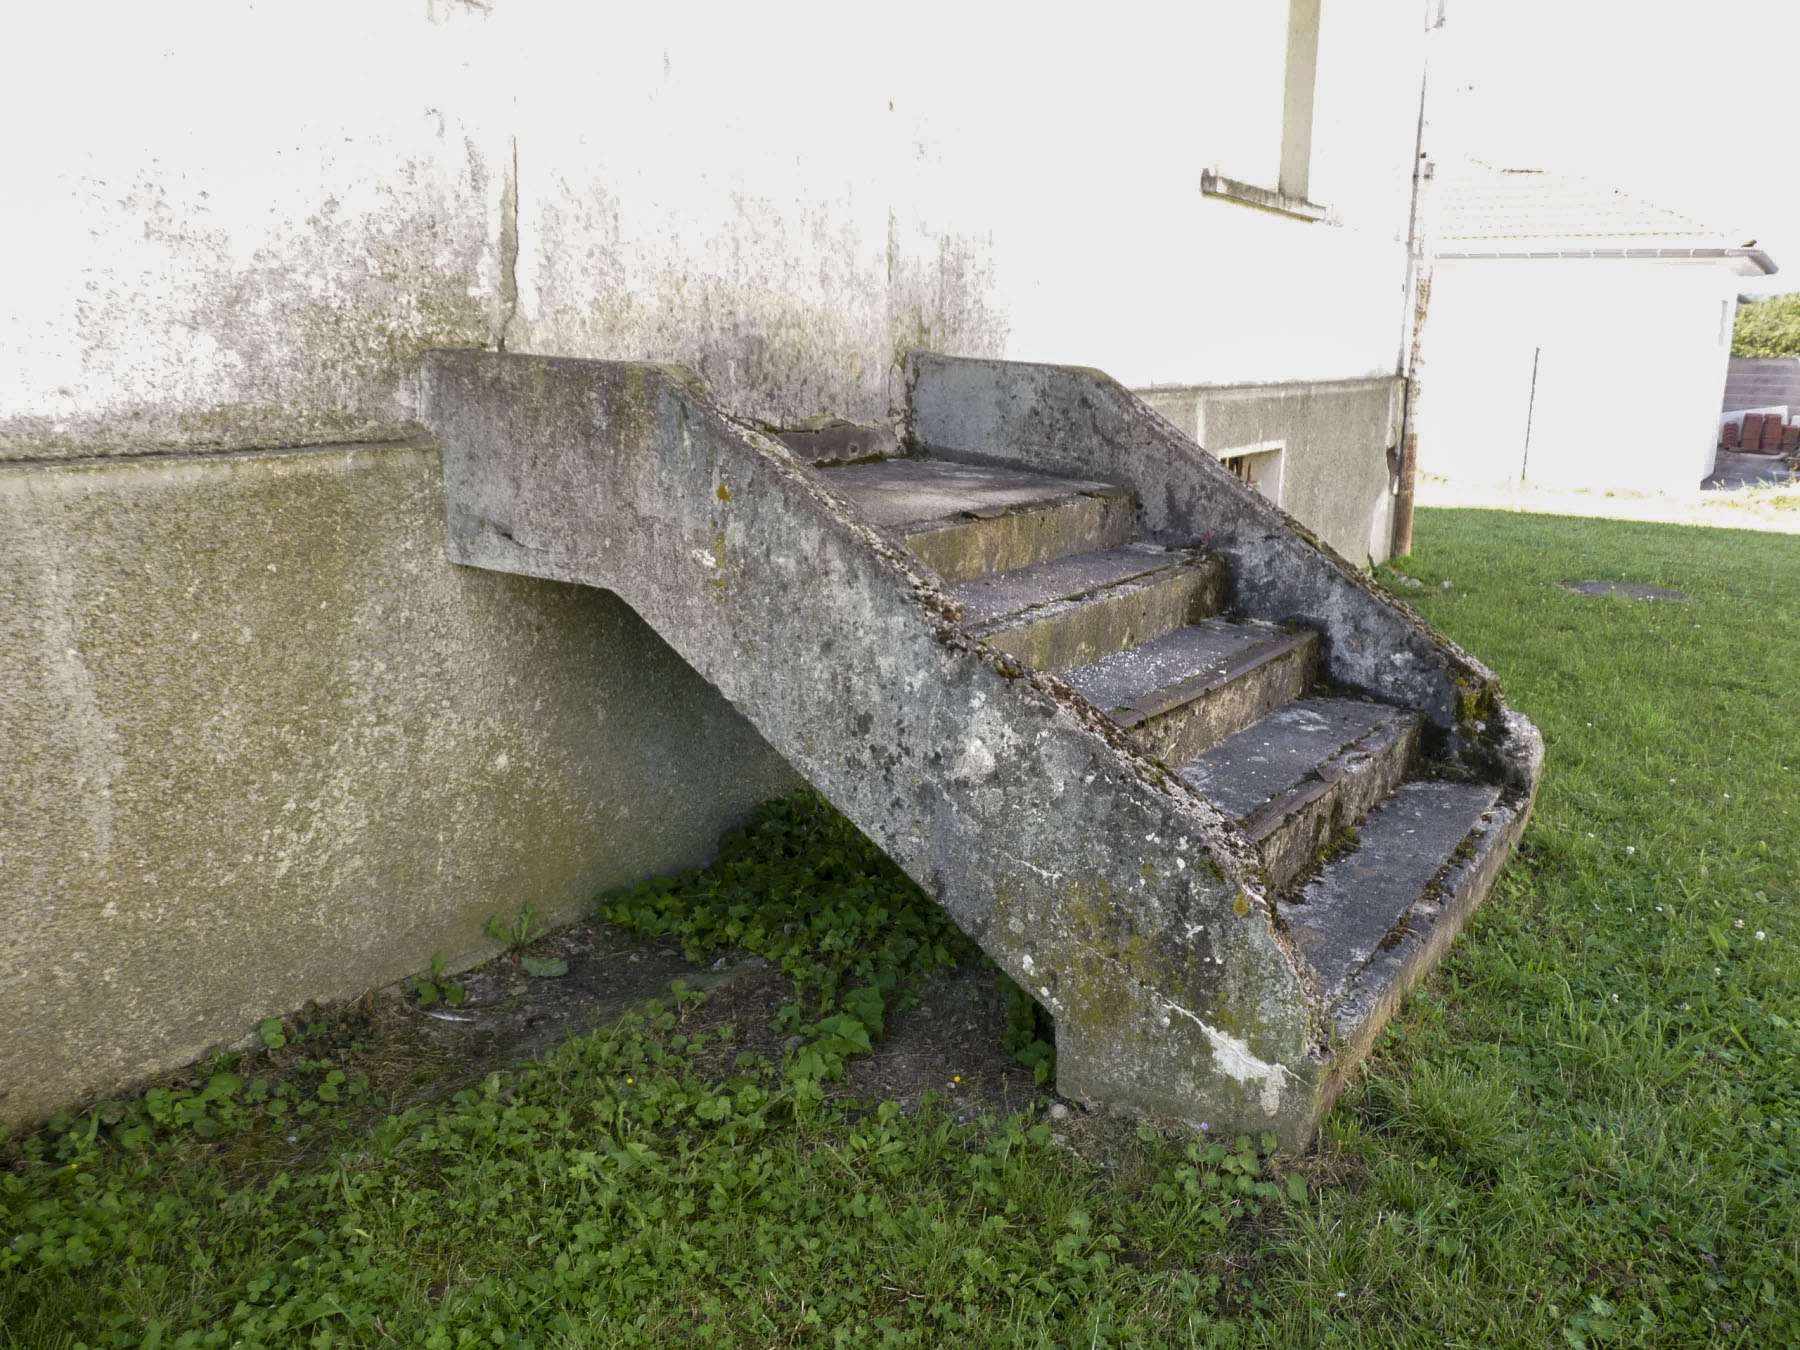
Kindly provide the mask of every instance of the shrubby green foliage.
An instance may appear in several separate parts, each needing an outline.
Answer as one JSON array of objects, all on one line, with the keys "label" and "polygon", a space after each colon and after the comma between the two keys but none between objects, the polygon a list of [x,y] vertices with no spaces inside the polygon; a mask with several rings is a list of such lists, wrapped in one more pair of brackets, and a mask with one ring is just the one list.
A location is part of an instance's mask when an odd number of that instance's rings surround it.
[{"label": "shrubby green foliage", "polygon": [[1741,357],[1800,357],[1800,292],[1740,304],[1736,312],[1731,355]]},{"label": "shrubby green foliage", "polygon": [[[883,1001],[905,982],[976,956],[976,950],[939,906],[814,790],[804,788],[786,798],[758,806],[741,827],[724,837],[714,864],[672,877],[659,877],[601,898],[600,911],[613,922],[645,936],[679,936],[687,959],[698,962],[723,949],[743,948],[770,959],[788,973],[815,1013],[836,1012],[852,994],[846,983],[875,990]],[[880,1006],[862,994],[862,1007]]]},{"label": "shrubby green foliage", "polygon": [[644,936],[678,936],[688,960],[698,962],[723,949],[743,948],[774,961],[793,978],[798,999],[782,1008],[775,1025],[807,1039],[791,1066],[814,1085],[841,1076],[843,1057],[868,1052],[883,1033],[890,1004],[920,977],[978,954],[946,914],[845,818],[809,788],[782,799],[756,807],[743,826],[724,837],[714,864],[679,875],[653,879],[601,899],[600,909],[611,921]]}]

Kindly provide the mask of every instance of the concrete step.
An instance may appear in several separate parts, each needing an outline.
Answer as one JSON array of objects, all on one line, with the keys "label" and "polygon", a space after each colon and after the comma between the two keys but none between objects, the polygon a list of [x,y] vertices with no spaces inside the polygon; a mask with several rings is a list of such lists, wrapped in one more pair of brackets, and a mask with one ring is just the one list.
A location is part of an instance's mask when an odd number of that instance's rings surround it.
[{"label": "concrete step", "polygon": [[899,533],[917,555],[951,584],[1123,545],[1133,538],[1134,501],[1129,491],[1109,484],[940,460],[893,459],[826,470],[833,486],[850,498],[871,522]]},{"label": "concrete step", "polygon": [[1149,544],[1131,545],[1060,559],[963,583],[955,591],[965,606],[965,622],[974,634],[1032,669],[1057,672],[1096,661],[1160,637],[1217,611],[1225,586],[1224,566],[1216,557]]},{"label": "concrete step", "polygon": [[1287,704],[1180,767],[1180,776],[1237,821],[1257,847],[1273,887],[1283,888],[1300,875],[1343,829],[1356,825],[1403,781],[1417,753],[1420,715],[1377,703],[1341,698],[1304,698]]},{"label": "concrete step", "polygon": [[1434,933],[1446,921],[1459,928],[1467,913],[1457,913],[1458,891],[1471,867],[1502,841],[1504,820],[1496,820],[1499,786],[1416,779],[1400,786],[1388,800],[1369,814],[1352,849],[1329,863],[1279,910],[1300,951],[1315,970],[1327,1007],[1338,1007],[1374,961],[1386,954],[1438,937],[1447,943],[1451,934]]},{"label": "concrete step", "polygon": [[1309,630],[1290,631],[1264,622],[1237,623],[1211,618],[1068,672],[1067,681],[1110,715],[1150,753],[1173,765],[1187,762],[1300,695],[1313,680],[1317,659],[1317,636]]}]

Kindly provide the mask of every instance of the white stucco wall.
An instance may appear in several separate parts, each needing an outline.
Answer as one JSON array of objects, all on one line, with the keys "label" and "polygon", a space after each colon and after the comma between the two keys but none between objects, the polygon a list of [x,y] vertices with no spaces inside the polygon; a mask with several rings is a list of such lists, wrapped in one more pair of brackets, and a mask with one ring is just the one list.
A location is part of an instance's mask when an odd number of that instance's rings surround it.
[{"label": "white stucco wall", "polygon": [[[611,596],[453,567],[444,557],[436,448],[412,443],[417,353],[438,345],[683,362],[700,370],[728,406],[778,422],[824,412],[875,419],[893,406],[898,356],[909,347],[1100,365],[1131,384],[1334,380],[1392,371],[1399,330],[1419,42],[1413,0],[1330,7],[1321,42],[1312,192],[1342,223],[1307,224],[1199,195],[1203,168],[1274,183],[1283,0],[1071,14],[938,3],[861,11],[839,5],[620,7],[575,0],[186,0],[174,5],[1,6],[0,209],[0,521],[0,773],[27,809],[0,818],[0,1004],[0,1121],[115,1092],[298,1005],[481,955],[484,917],[528,900],[550,919],[576,914],[596,888],[700,859],[749,802],[793,781],[749,725]],[[625,820],[648,803],[660,811],[653,831]],[[146,451],[249,451],[195,459]]]},{"label": "white stucco wall", "polygon": [[1534,482],[1548,487],[1680,494],[1695,491],[1713,464],[1718,416],[1729,353],[1731,313],[1740,278],[1724,263],[1653,260],[1442,260],[1435,266],[1425,334],[1419,418],[1419,469],[1424,473],[1469,483]]},{"label": "white stucco wall", "polygon": [[776,420],[828,411],[875,417],[888,409],[895,352],[909,346],[1100,365],[1131,384],[1344,378],[1392,371],[1397,346],[1420,38],[1414,3],[1328,7],[1321,37],[1312,193],[1339,221],[1312,225],[1199,195],[1203,168],[1274,182],[1283,4],[1118,7],[1091,21],[940,3],[866,15],[827,5],[624,8],[551,0],[328,0],[297,7],[210,0],[156,7],[106,1],[8,11],[0,38],[17,59],[0,95],[7,125],[34,129],[0,147],[11,268],[0,317],[0,458],[29,459],[150,449],[299,444],[403,434],[415,408],[407,374],[425,346],[482,344],[565,354],[676,359],[699,367],[735,407]]}]

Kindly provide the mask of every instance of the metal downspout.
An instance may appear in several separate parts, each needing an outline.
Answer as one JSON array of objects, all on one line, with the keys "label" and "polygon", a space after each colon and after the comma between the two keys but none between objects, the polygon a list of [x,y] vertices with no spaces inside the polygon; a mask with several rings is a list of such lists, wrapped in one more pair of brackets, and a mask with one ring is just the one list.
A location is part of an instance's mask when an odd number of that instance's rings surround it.
[{"label": "metal downspout", "polygon": [[1395,373],[1403,378],[1399,451],[1391,549],[1392,556],[1407,556],[1411,553],[1417,464],[1416,410],[1420,397],[1421,338],[1430,298],[1431,274],[1423,201],[1432,172],[1423,147],[1429,77],[1429,36],[1444,23],[1444,0],[1426,0],[1425,35],[1408,230],[1408,262],[1405,311]]}]

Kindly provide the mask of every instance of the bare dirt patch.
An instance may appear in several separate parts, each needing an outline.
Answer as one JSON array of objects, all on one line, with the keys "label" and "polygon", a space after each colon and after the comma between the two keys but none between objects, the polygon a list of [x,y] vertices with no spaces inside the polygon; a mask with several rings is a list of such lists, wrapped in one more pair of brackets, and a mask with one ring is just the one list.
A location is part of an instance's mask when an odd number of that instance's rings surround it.
[{"label": "bare dirt patch", "polygon": [[[711,1033],[732,1026],[731,1052],[715,1066],[724,1076],[736,1051],[749,1051],[777,1063],[795,1041],[775,1029],[776,1014],[795,997],[790,979],[772,963],[742,951],[729,952],[707,966],[688,962],[673,939],[643,939],[599,918],[566,927],[458,977],[465,994],[459,1006],[420,1007],[409,983],[372,993],[355,1011],[366,1020],[367,1039],[397,1106],[444,1098],[492,1073],[539,1059],[565,1040],[611,1025],[655,999],[667,998],[675,980],[706,995],[704,1003],[681,1013],[683,1030]],[[1015,1113],[1054,1093],[1005,1050],[1006,1000],[992,968],[974,961],[930,975],[915,992],[917,1002],[890,1015],[885,1036],[869,1055],[856,1057],[832,1094],[872,1100],[894,1100],[910,1111],[929,1091],[958,1118]],[[521,965],[522,954],[567,961],[569,973],[557,978],[534,977]]]}]

